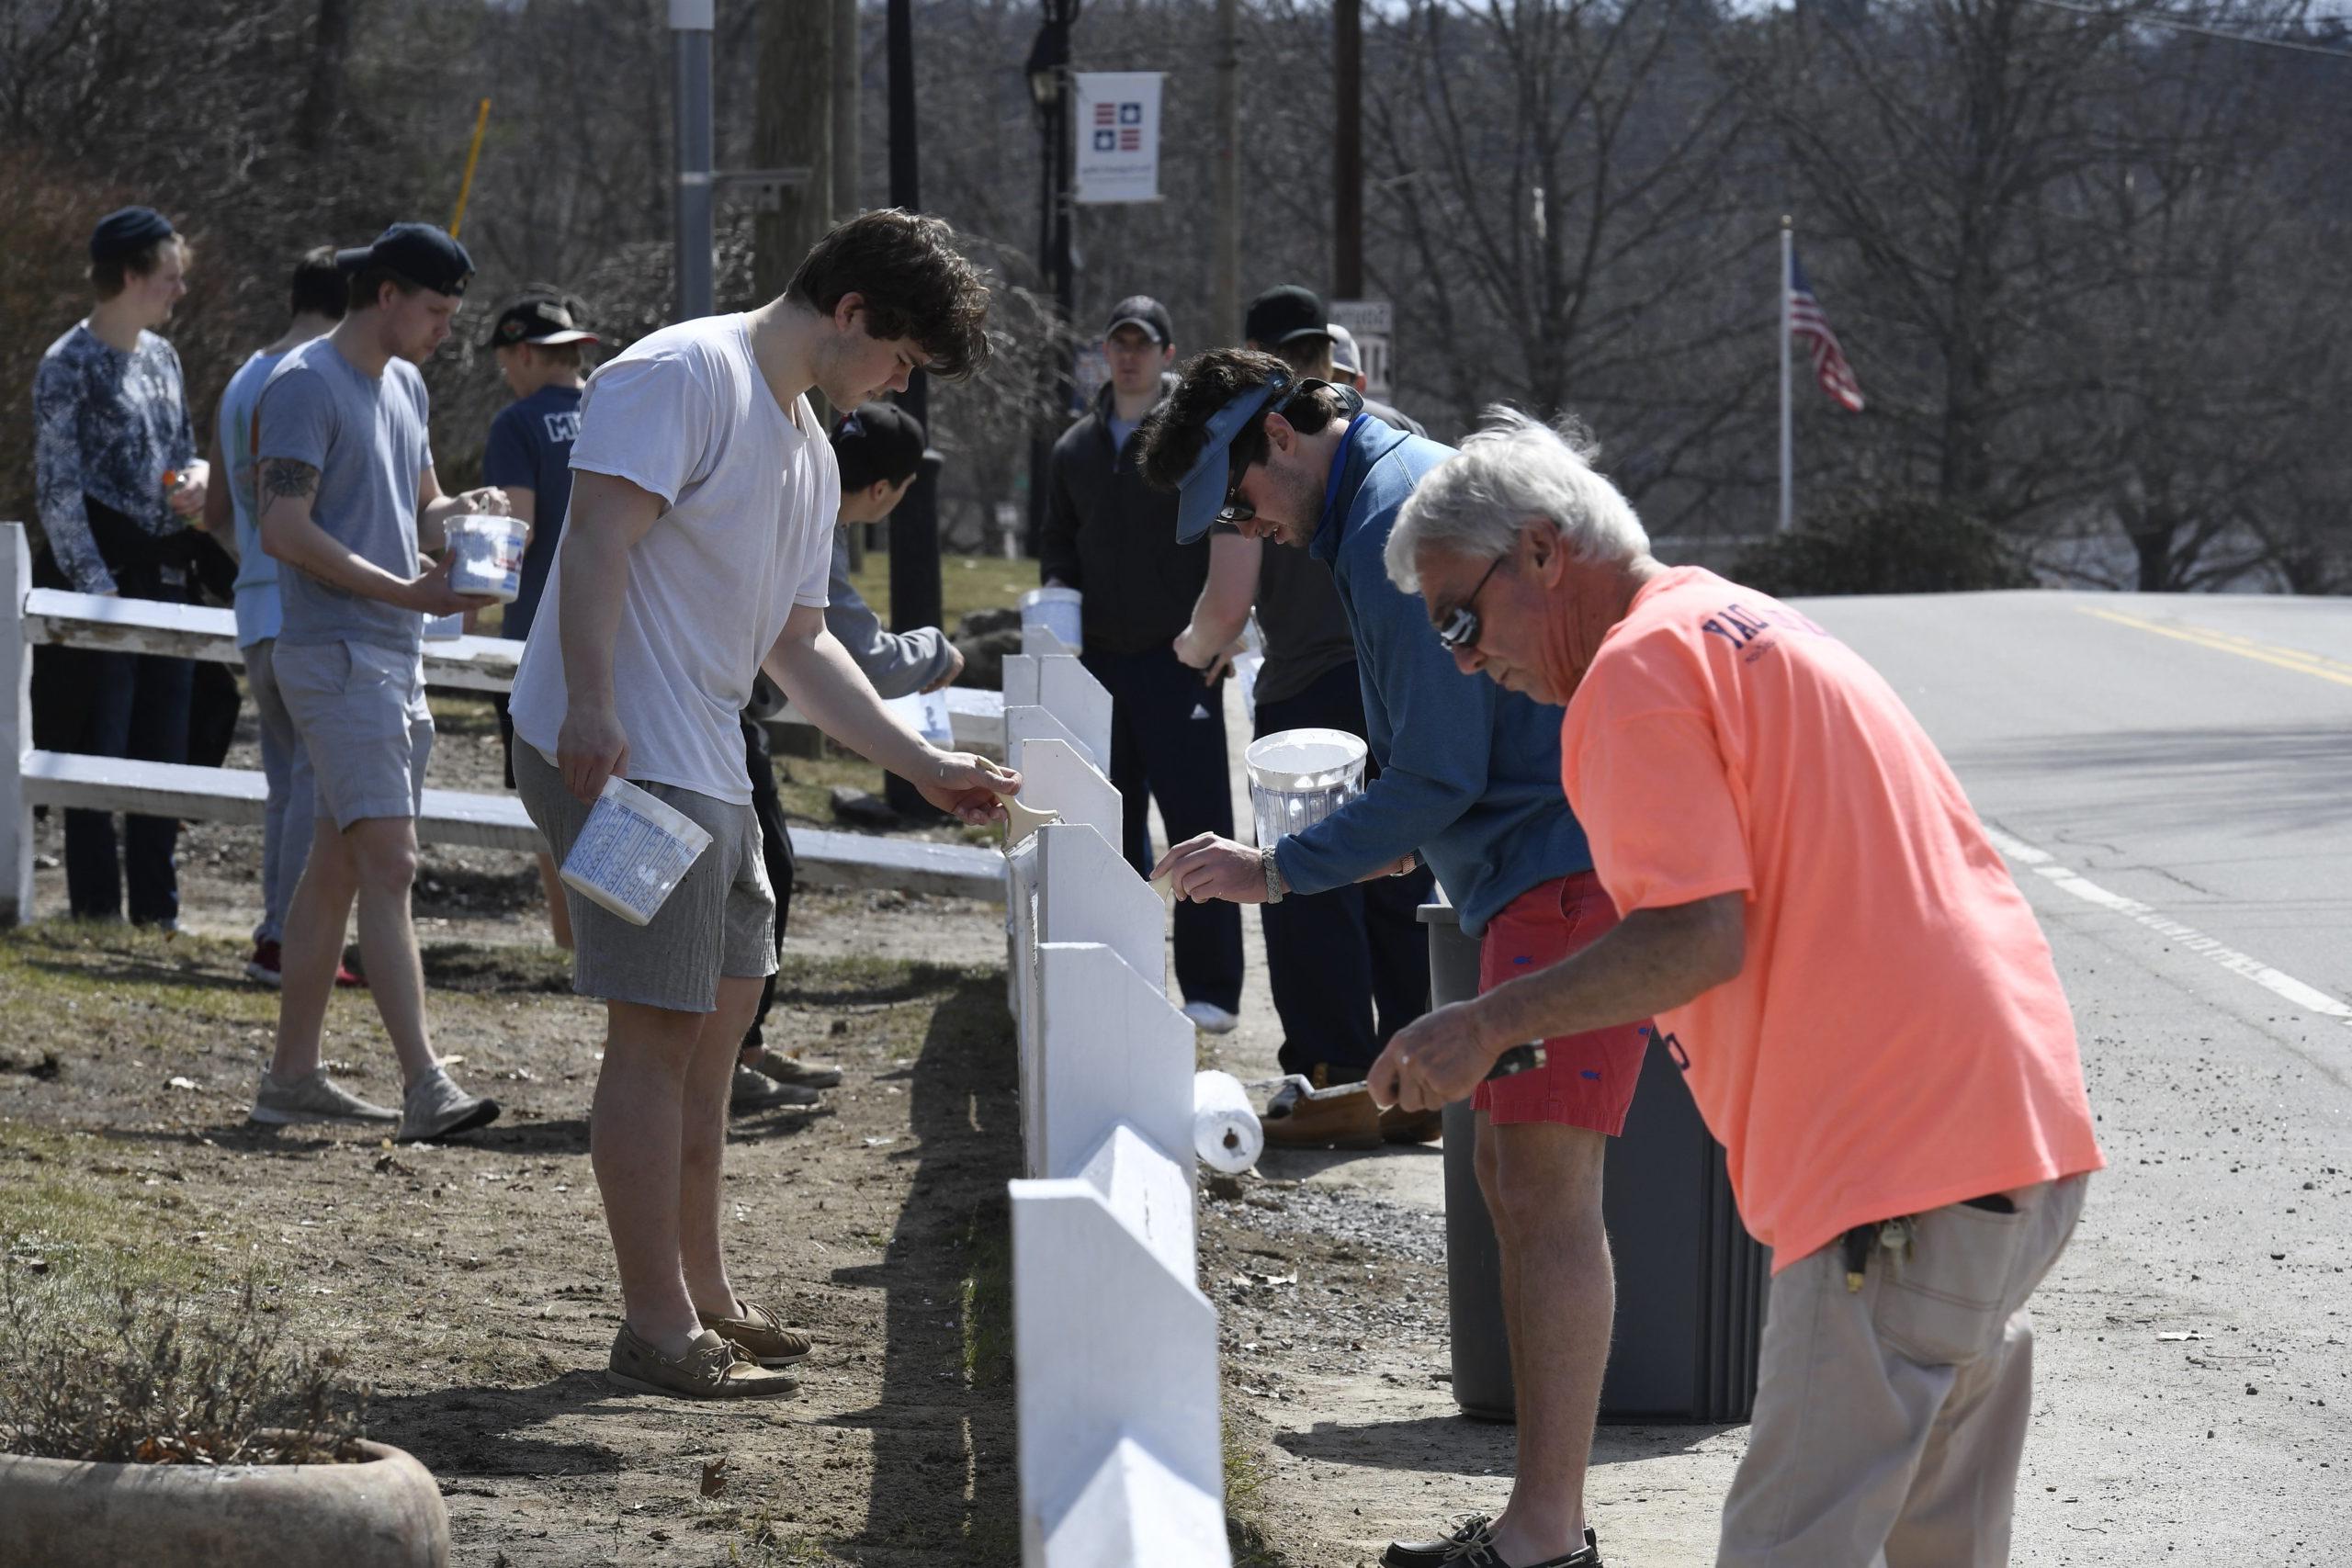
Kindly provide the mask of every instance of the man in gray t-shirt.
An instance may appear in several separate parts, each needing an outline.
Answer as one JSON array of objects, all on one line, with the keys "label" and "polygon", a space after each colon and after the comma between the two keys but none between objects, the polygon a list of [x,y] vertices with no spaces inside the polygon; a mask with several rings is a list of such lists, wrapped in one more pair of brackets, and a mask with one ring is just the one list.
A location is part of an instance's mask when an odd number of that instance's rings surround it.
[{"label": "man in gray t-shirt", "polygon": [[[255,1122],[396,1121],[403,1142],[446,1137],[493,1121],[499,1106],[459,1089],[435,1056],[425,1023],[423,978],[409,903],[416,856],[415,818],[434,733],[421,680],[421,620],[489,603],[451,591],[447,560],[420,571],[419,547],[438,547],[449,516],[506,508],[494,488],[444,497],[434,471],[426,434],[427,397],[416,367],[448,334],[472,266],[461,245],[427,224],[394,224],[370,247],[337,253],[336,265],[351,276],[351,310],[334,331],[290,352],[272,374],[257,403],[255,455],[261,547],[280,564],[283,618],[273,664],[307,761],[288,783],[297,798],[313,797],[312,850],[287,914],[281,957],[282,992],[275,1058],[262,1078],[251,1115]],[[400,1063],[406,1089],[401,1111],[371,1104],[334,1084],[320,1067],[322,1024],[355,900],[363,957],[372,994]]]}]

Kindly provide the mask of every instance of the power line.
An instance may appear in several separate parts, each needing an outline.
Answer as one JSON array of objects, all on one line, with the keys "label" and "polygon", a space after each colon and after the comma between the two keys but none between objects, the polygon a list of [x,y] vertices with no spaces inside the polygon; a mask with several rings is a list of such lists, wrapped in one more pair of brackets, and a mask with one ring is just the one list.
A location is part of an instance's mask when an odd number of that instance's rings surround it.
[{"label": "power line", "polygon": [[2104,20],[2161,27],[2229,42],[2319,55],[2343,62],[2352,58],[2346,50],[2315,44],[2243,34],[2160,15],[2117,12],[2063,0],[2029,0],[2032,4]]}]

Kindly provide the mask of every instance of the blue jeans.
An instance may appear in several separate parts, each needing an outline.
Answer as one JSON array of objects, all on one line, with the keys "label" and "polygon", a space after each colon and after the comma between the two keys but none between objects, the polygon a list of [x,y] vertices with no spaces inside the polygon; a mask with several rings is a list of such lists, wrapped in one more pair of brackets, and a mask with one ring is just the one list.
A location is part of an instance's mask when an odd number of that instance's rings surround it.
[{"label": "blue jeans", "polygon": [[[73,721],[59,749],[89,755],[167,762],[187,761],[193,666],[188,660],[78,649],[44,649],[49,656],[67,655],[60,682]],[[64,813],[65,868],[71,910],[76,918],[116,919],[123,913],[125,881],[130,919],[141,924],[174,924],[179,912],[175,855],[180,825],[176,818],[127,814],[119,857],[112,813],[76,808]]]},{"label": "blue jeans", "polygon": [[[1207,831],[1230,837],[1234,825],[1221,686],[1209,687],[1167,647],[1136,653],[1086,652],[1081,661],[1109,693],[1114,705],[1109,778],[1124,797],[1122,852],[1140,875],[1148,875],[1152,863],[1148,808],[1156,800],[1171,845]],[[1173,913],[1173,964],[1182,998],[1238,1012],[1244,964],[1238,906],[1221,901],[1178,903]]]}]

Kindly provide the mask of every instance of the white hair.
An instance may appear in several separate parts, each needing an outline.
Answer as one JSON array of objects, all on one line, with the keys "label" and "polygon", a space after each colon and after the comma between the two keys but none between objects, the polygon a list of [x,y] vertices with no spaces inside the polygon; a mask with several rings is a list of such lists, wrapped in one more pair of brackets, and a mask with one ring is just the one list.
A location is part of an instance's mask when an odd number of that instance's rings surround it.
[{"label": "white hair", "polygon": [[1496,404],[1487,410],[1486,426],[1464,441],[1458,452],[1422,478],[1403,507],[1385,547],[1385,566],[1391,581],[1407,592],[1419,592],[1416,555],[1424,548],[1440,547],[1479,558],[1498,558],[1513,550],[1521,525],[1536,517],[1555,525],[1571,558],[1593,566],[1629,562],[1648,553],[1649,539],[1628,501],[1591,465],[1599,451],[1587,429],[1570,418],[1552,427],[1511,408]]}]

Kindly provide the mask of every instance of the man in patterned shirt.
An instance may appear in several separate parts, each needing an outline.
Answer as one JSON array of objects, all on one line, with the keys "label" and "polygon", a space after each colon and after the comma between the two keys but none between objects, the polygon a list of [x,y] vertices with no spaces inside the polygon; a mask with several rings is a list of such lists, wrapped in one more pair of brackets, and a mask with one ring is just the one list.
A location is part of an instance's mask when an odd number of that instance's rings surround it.
[{"label": "man in patterned shirt", "polygon": [[[95,309],[47,349],[35,378],[36,486],[44,549],[33,580],[40,585],[187,603],[189,563],[203,536],[188,525],[205,504],[207,468],[198,459],[177,355],[157,333],[184,294],[188,248],[160,212],[135,206],[101,220],[89,243]],[[187,761],[193,665],[188,660],[96,649],[44,648],[38,656],[41,745],[51,750],[169,762]],[[173,818],[130,815],[120,862],[110,812],[67,810],[64,857],[71,909],[78,919],[119,919],[127,875],[130,916],[134,922],[174,928],[179,909],[174,858],[179,824]]]}]

